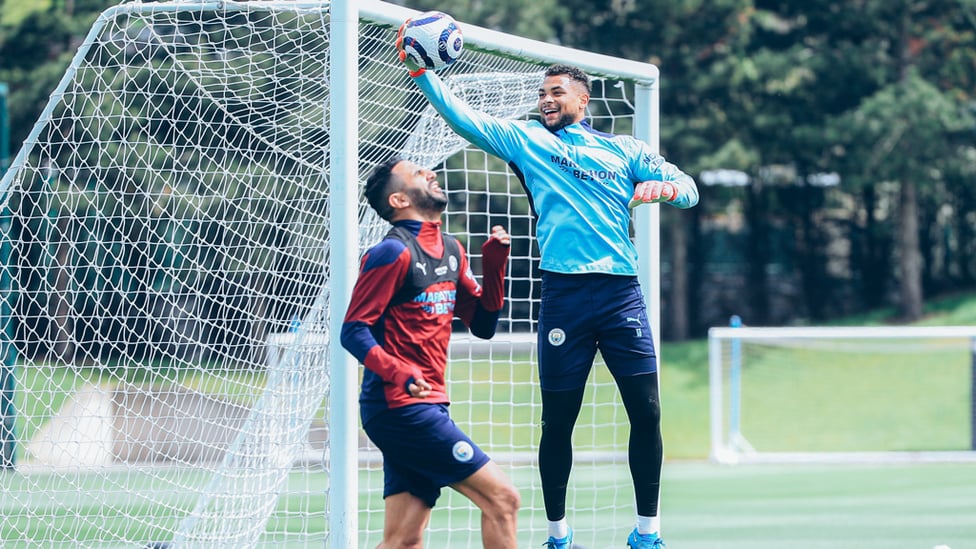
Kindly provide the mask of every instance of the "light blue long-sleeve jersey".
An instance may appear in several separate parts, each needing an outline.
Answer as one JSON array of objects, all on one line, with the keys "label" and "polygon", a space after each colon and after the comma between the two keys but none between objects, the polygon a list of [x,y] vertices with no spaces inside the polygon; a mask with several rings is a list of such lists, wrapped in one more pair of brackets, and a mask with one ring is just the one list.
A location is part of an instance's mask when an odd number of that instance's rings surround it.
[{"label": "light blue long-sleeve jersey", "polygon": [[541,255],[540,269],[560,273],[602,273],[633,276],[637,274],[637,253],[629,233],[631,211],[628,205],[637,184],[643,181],[658,180],[671,182],[678,193],[668,204],[681,208],[689,208],[698,203],[698,191],[693,179],[650,149],[649,145],[629,136],[608,134],[596,131],[583,121],[552,132],[538,121],[499,119],[474,110],[454,95],[432,70],[413,78],[433,106],[453,130],[477,147],[506,161],[525,187],[537,222],[537,237]]}]

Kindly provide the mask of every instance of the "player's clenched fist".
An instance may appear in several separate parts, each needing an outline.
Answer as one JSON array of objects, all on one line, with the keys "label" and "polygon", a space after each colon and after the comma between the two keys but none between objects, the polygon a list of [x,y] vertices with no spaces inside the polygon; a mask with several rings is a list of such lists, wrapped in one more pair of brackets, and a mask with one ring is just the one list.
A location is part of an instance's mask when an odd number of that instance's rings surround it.
[{"label": "player's clenched fist", "polygon": [[425,380],[421,378],[420,379],[414,378],[412,383],[408,384],[407,388],[412,397],[419,398],[426,398],[430,395],[432,388],[430,384]]},{"label": "player's clenched fist", "polygon": [[505,229],[505,228],[499,225],[492,226],[492,231],[490,235],[490,239],[495,240],[504,245],[507,246],[511,244],[511,238]]},{"label": "player's clenched fist", "polygon": [[677,194],[676,188],[672,183],[665,181],[645,181],[636,185],[634,194],[628,206],[632,208],[641,204],[652,203],[666,202],[675,198]]}]

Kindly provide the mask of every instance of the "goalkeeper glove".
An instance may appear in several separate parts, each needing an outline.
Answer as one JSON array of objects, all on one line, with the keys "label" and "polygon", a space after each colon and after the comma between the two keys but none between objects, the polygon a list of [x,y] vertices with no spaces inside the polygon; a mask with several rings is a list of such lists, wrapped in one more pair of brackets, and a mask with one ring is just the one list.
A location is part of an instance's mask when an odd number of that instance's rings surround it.
[{"label": "goalkeeper glove", "polygon": [[407,68],[411,77],[417,77],[423,74],[426,70],[425,68],[417,64],[415,60],[405,52],[403,41],[405,29],[411,20],[408,19],[399,27],[395,43],[399,59]]},{"label": "goalkeeper glove", "polygon": [[629,207],[633,208],[641,204],[650,203],[669,202],[677,197],[677,187],[668,181],[643,181],[636,185],[634,194],[629,203]]}]

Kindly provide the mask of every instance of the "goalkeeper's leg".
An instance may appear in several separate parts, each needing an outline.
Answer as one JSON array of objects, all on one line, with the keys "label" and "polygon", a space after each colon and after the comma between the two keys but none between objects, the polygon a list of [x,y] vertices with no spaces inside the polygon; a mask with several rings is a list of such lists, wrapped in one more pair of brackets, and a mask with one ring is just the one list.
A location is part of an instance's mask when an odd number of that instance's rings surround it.
[{"label": "goalkeeper's leg", "polygon": [[565,507],[568,482],[573,462],[572,432],[579,413],[584,393],[584,386],[577,389],[558,391],[542,390],[542,432],[539,448],[539,460],[540,478],[543,492],[546,514],[549,521],[558,521],[565,518]]},{"label": "goalkeeper's leg", "polygon": [[660,411],[657,373],[615,378],[631,425],[629,445],[629,463],[635,491],[638,517],[658,517],[659,490],[663,457],[663,448],[660,424],[661,415]]},{"label": "goalkeeper's leg", "polygon": [[642,534],[656,528],[662,459],[662,449],[656,353],[642,293],[636,278],[621,278],[605,284],[603,302],[609,304],[599,335],[599,349],[610,371],[614,376],[630,421],[629,461],[635,491],[638,515],[637,522]]},{"label": "goalkeeper's leg", "polygon": [[567,487],[573,462],[572,434],[581,406],[587,379],[597,350],[597,340],[593,329],[603,321],[599,311],[591,307],[581,307],[581,303],[590,303],[594,294],[605,282],[606,276],[572,275],[544,272],[542,279],[544,297],[539,315],[538,335],[539,371],[542,402],[542,432],[539,449],[539,469],[548,524],[549,541],[546,546],[563,548],[572,544],[572,531],[566,519],[566,503]]}]

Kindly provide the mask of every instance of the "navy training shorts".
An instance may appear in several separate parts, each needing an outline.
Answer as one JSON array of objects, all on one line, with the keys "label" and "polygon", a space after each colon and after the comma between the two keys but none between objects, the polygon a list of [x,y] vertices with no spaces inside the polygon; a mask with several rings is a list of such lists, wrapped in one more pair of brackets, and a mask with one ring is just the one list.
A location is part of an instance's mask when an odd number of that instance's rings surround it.
[{"label": "navy training shorts", "polygon": [[416,404],[409,406],[387,410],[376,415],[364,425],[365,432],[383,454],[384,484],[383,498],[406,491],[419,498],[432,508],[440,495],[441,488],[464,480],[482,468],[490,459],[450,418],[447,404]]},{"label": "navy training shorts", "polygon": [[640,286],[637,277],[597,273],[581,274],[567,274],[543,272],[538,331],[539,372],[541,389],[552,391],[572,390],[584,386],[598,349],[612,374],[616,378],[657,372],[656,354]]}]

